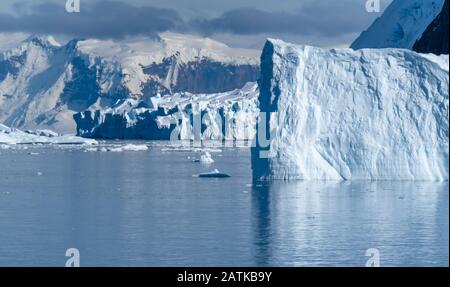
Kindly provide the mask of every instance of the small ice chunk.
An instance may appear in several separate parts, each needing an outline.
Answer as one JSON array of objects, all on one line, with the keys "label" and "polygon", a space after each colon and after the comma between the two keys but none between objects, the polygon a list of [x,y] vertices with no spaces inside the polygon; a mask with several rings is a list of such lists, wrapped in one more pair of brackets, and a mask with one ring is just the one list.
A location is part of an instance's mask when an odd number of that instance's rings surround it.
[{"label": "small ice chunk", "polygon": [[96,148],[87,148],[83,151],[88,152],[95,152],[99,150]]},{"label": "small ice chunk", "polygon": [[121,148],[125,151],[146,151],[148,150],[148,146],[146,145],[138,145],[128,144],[124,146]]},{"label": "small ice chunk", "polygon": [[148,146],[144,145],[138,145],[128,144],[126,145],[121,147],[113,148],[108,148],[107,151],[114,152],[132,151],[146,151],[148,150]]},{"label": "small ice chunk", "polygon": [[211,154],[208,152],[206,152],[201,156],[200,161],[203,164],[210,164],[214,163],[214,159],[213,161]]}]

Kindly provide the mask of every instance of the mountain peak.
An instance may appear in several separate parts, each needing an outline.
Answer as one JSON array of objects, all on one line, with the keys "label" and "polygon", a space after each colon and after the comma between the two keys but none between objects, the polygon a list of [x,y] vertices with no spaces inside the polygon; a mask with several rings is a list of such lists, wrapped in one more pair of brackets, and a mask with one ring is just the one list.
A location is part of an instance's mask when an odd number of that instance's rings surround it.
[{"label": "mountain peak", "polygon": [[31,35],[23,42],[27,43],[31,43],[38,46],[45,48],[52,47],[61,47],[61,44],[57,42],[55,38],[52,36],[35,35]]},{"label": "mountain peak", "polygon": [[394,0],[386,9],[382,15],[365,31],[352,43],[351,48],[355,49],[374,48],[401,48],[412,49],[413,45],[421,36],[430,24],[442,10],[445,0]]}]

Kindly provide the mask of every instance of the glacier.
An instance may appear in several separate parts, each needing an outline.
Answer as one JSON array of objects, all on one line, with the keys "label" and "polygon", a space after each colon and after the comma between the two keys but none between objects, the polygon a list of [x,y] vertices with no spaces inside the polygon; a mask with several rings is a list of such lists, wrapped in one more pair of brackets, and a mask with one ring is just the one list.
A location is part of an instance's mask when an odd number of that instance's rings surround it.
[{"label": "glacier", "polygon": [[249,141],[253,140],[255,133],[257,118],[259,113],[258,102],[258,96],[259,92],[257,84],[252,82],[239,89],[222,93],[203,94],[179,93],[153,97],[146,101],[125,100],[108,109],[93,109],[78,113],[74,117],[77,124],[77,135],[89,138],[118,139],[178,140]]},{"label": "glacier", "polygon": [[261,116],[258,124],[256,147],[252,148],[252,163],[253,177],[257,180],[279,179],[284,180],[419,180],[448,181],[449,175],[449,55],[419,54],[413,51],[402,49],[364,49],[355,51],[351,49],[338,49],[326,50],[319,48],[289,44],[279,40],[268,40],[264,48],[261,63],[260,93],[259,97]]},{"label": "glacier", "polygon": [[247,82],[256,81],[259,74],[259,51],[246,49],[231,48],[220,42],[198,36],[164,33],[155,38],[137,38],[121,40],[75,39],[63,45],[50,36],[27,36],[20,34],[0,34],[0,123],[20,129],[49,129],[61,133],[75,133],[76,125],[72,115],[90,109],[107,109],[124,100],[146,101],[155,96],[182,92],[199,93],[217,93],[229,91],[242,87]]},{"label": "glacier", "polygon": [[440,13],[444,5],[444,0],[394,0],[379,18],[351,44],[351,49],[376,48],[399,48],[412,49],[415,43],[420,39],[427,28]]}]

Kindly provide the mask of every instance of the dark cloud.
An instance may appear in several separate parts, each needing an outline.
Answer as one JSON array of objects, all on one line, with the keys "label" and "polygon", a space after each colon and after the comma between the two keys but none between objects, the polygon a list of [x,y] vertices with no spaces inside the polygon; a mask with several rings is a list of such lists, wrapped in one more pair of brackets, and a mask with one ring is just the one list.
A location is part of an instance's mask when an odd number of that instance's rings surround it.
[{"label": "dark cloud", "polygon": [[0,32],[25,32],[39,34],[60,34],[81,37],[112,38],[121,38],[126,36],[141,35],[154,35],[159,32],[163,32],[169,30],[176,30],[183,22],[180,16],[175,10],[150,7],[137,7],[121,2],[103,1],[82,5],[82,13],[66,13],[64,5],[49,2],[31,6],[24,10],[24,4],[16,5],[16,9],[14,15],[4,13],[0,13]]},{"label": "dark cloud", "polygon": [[[251,40],[268,37],[291,39],[312,44],[325,45],[348,42],[368,26],[379,14],[366,13],[365,6],[366,0],[249,0],[245,2],[251,8],[239,8],[244,1],[230,0],[225,4],[208,0],[193,0],[192,9],[196,11],[188,21],[186,13],[180,15],[178,8],[187,6],[186,0],[169,0],[165,8],[148,6],[148,3],[162,3],[156,0],[110,0],[82,1],[81,13],[68,14],[65,10],[65,0],[58,0],[58,4],[44,0],[39,0],[39,4],[33,5],[26,1],[17,1],[5,12],[0,12],[0,32],[23,32],[37,34],[65,35],[71,37],[119,38],[142,35],[153,36],[160,32],[168,31],[196,33],[215,38],[219,35],[237,39],[245,45]],[[217,8],[216,16],[205,17],[199,15],[210,15],[205,9],[209,10]],[[392,0],[381,0],[384,8]],[[140,6],[135,6],[131,2]]]},{"label": "dark cloud", "polygon": [[191,26],[200,31],[206,34],[211,34],[219,32],[226,32],[241,35],[245,35],[269,33],[287,33],[299,35],[309,35],[316,34],[326,36],[338,36],[359,31],[373,20],[373,16],[365,11],[365,1],[344,0],[336,1],[319,1],[307,2],[302,8],[292,12],[270,12],[255,8],[242,8],[229,11],[214,19],[199,19],[191,21]]}]

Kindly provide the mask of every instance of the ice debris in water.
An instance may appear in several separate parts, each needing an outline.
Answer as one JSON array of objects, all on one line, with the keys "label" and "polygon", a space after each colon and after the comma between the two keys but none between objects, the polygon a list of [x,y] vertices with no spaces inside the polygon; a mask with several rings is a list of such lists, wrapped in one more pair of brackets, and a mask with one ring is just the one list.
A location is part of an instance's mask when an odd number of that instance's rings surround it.
[{"label": "ice debris in water", "polygon": [[114,152],[133,151],[146,151],[149,149],[147,145],[142,145],[126,144],[128,145],[113,147],[101,147],[97,149],[98,148],[89,148],[85,149],[85,152],[94,152],[98,151],[103,152]]},{"label": "ice debris in water", "polygon": [[200,161],[203,164],[210,164],[214,163],[214,161],[210,153],[208,152],[206,152],[201,156]]}]

